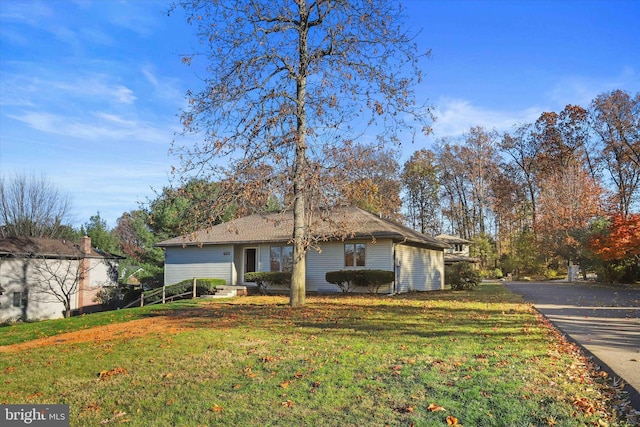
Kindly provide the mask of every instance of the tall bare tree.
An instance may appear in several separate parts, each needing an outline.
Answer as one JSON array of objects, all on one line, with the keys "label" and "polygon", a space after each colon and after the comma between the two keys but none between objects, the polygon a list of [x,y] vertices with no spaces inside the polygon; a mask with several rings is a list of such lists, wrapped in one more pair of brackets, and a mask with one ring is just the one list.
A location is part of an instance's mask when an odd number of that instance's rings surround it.
[{"label": "tall bare tree", "polygon": [[9,178],[0,175],[0,237],[11,237],[15,236],[28,237],[69,238],[72,230],[68,225],[70,221],[70,212],[71,206],[69,197],[60,191],[49,181],[43,176],[38,177],[34,175],[17,174]]},{"label": "tall bare tree", "polygon": [[453,232],[464,238],[468,239],[479,233],[485,233],[489,226],[492,215],[489,197],[491,178],[497,169],[498,164],[495,146],[496,134],[481,127],[471,127],[462,138],[455,141],[443,141],[438,153],[438,160],[440,171],[440,177],[446,206],[443,212],[449,220]]},{"label": "tall bare tree", "polygon": [[[305,302],[305,257],[310,245],[310,217],[314,207],[330,207],[334,201],[314,197],[326,194],[318,189],[325,153],[364,134],[364,130],[353,123],[375,126],[378,144],[397,143],[401,131],[417,132],[428,129],[429,110],[415,104],[413,87],[421,78],[418,62],[421,56],[410,34],[402,27],[404,12],[399,3],[382,0],[295,0],[274,2],[269,0],[185,0],[177,2],[172,11],[183,9],[189,23],[195,27],[203,51],[185,55],[183,62],[198,67],[204,58],[203,88],[188,93],[189,106],[182,112],[181,119],[186,133],[200,133],[204,139],[201,144],[174,144],[174,151],[182,160],[181,171],[192,175],[196,173],[223,183],[223,194],[244,197],[257,180],[245,178],[262,165],[270,166],[257,176],[261,184],[273,182],[286,187],[282,194],[290,196],[284,204],[293,208],[294,222],[292,237],[294,255],[290,304],[295,307]],[[220,196],[213,207],[223,211],[229,198]]]},{"label": "tall bare tree", "polygon": [[588,111],[578,105],[567,105],[560,113],[552,112],[543,112],[535,124],[536,134],[542,149],[537,164],[538,172],[541,178],[554,174],[557,170],[566,168],[576,161],[582,161],[593,176],[593,161],[592,156],[587,149],[587,144],[589,137]]},{"label": "tall bare tree", "polygon": [[80,284],[89,272],[89,259],[80,258],[80,254],[78,258],[72,259],[59,258],[55,259],[44,256],[37,256],[30,260],[30,266],[33,273],[33,282],[29,294],[33,300],[43,302],[57,301],[64,305],[66,319],[72,316],[72,302],[80,290]]},{"label": "tall bare tree", "polygon": [[405,190],[405,203],[407,210],[407,218],[412,227],[423,233],[434,235],[441,234],[440,206],[439,199],[440,188],[439,169],[435,153],[430,150],[422,149],[415,152],[404,165],[402,176],[402,183]]},{"label": "tall bare tree", "polygon": [[616,188],[618,207],[619,212],[626,216],[630,213],[630,207],[637,196],[640,186],[640,92],[633,97],[623,90],[616,90],[609,93],[604,93],[595,98],[591,104],[592,125],[597,137],[602,142],[602,159]]},{"label": "tall bare tree", "polygon": [[505,133],[499,147],[503,153],[507,158],[507,163],[503,169],[513,182],[520,183],[525,190],[531,218],[529,226],[536,230],[537,222],[537,199],[539,190],[539,186],[537,178],[538,164],[541,160],[543,148],[540,138],[537,138],[532,124],[521,124],[515,128],[512,133]]}]

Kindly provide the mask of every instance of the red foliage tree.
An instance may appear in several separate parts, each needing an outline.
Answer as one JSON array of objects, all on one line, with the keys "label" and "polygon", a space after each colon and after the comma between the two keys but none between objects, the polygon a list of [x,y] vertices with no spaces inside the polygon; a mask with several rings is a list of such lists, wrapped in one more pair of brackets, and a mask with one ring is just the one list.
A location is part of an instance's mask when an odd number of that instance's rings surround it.
[{"label": "red foliage tree", "polygon": [[640,262],[640,214],[631,214],[627,216],[617,214],[612,218],[609,226],[605,233],[599,234],[593,237],[589,244],[592,251],[606,261],[620,261],[634,258]]}]

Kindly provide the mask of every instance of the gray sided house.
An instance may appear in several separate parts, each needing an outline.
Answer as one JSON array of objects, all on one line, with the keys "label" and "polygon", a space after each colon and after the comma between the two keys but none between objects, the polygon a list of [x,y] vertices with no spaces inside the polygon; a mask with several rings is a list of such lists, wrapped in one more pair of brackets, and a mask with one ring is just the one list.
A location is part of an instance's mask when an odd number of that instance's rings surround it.
[{"label": "gray sided house", "polygon": [[91,247],[91,239],[85,235],[78,244],[68,240],[21,237],[15,237],[0,239],[0,321],[15,320],[38,320],[64,317],[65,311],[64,305],[55,295],[69,295],[71,310],[82,312],[92,311],[100,306],[94,301],[96,294],[105,287],[117,285],[117,270],[120,257],[103,252]]},{"label": "gray sided house", "polygon": [[[349,269],[371,269],[395,271],[396,281],[380,292],[395,293],[444,289],[444,251],[449,245],[399,224],[384,219],[356,207],[343,207],[324,213],[314,212],[311,224],[311,234],[316,240],[315,246],[306,253],[306,290],[310,292],[339,292],[340,288],[325,281],[325,274],[330,271]],[[252,285],[244,281],[244,273],[258,271],[289,271],[292,261],[291,239],[293,228],[292,212],[273,214],[255,214],[199,231],[193,234],[162,241],[156,245],[165,249],[165,284],[170,285],[186,279],[211,277],[225,279],[228,285]]]},{"label": "gray sided house", "polygon": [[455,236],[444,234],[440,234],[434,238],[449,245],[449,248],[445,250],[444,261],[446,265],[451,265],[460,262],[479,263],[479,260],[470,256],[470,246],[473,242],[472,241]]}]

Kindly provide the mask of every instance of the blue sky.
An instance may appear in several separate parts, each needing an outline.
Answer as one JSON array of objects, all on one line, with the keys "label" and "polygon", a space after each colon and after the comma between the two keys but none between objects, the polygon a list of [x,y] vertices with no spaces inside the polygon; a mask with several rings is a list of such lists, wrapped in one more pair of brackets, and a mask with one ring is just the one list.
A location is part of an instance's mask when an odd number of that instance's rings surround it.
[{"label": "blue sky", "polygon": [[[181,54],[190,53],[197,40],[181,15],[166,16],[167,2],[152,0],[45,1],[5,0],[0,2],[0,173],[6,176],[21,172],[43,174],[72,199],[75,225],[83,224],[98,211],[112,228],[122,213],[133,209],[170,182],[171,166],[178,162],[167,154],[175,133],[181,130],[177,115],[184,102],[185,91],[201,87],[193,69],[181,64]],[[415,0],[406,2],[412,29],[421,30],[417,42],[422,49],[432,49],[432,57],[424,63],[425,82],[418,88],[419,99],[435,105],[434,136],[403,146],[403,162],[417,149],[432,146],[434,138],[459,135],[470,127],[478,125],[504,132],[517,123],[533,121],[544,111],[560,111],[567,104],[587,105],[598,94],[620,88],[634,94],[640,90],[640,0],[535,1],[517,0],[510,1]]]}]

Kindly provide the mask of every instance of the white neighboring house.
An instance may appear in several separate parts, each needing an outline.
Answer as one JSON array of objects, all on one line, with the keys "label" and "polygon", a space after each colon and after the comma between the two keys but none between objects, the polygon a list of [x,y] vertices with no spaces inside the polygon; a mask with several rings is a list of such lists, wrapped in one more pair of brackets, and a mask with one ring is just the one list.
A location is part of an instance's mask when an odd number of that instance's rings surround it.
[{"label": "white neighboring house", "polygon": [[[448,245],[402,225],[384,219],[356,207],[336,208],[328,213],[314,212],[312,216],[311,234],[317,239],[316,248],[308,251],[306,257],[306,290],[310,292],[339,292],[340,288],[325,281],[326,272],[349,269],[372,269],[394,271],[396,279],[390,286],[379,290],[385,293],[397,293],[415,290],[420,291],[439,290],[444,288],[444,250]],[[186,279],[199,278],[222,278],[231,286],[252,284],[244,282],[246,272],[290,271],[292,260],[292,249],[293,217],[291,212],[272,214],[256,214],[244,217],[187,235],[160,242],[156,245],[165,249],[165,285],[170,285]]]},{"label": "white neighboring house", "polygon": [[457,262],[464,262],[477,263],[478,259],[470,256],[470,245],[474,242],[458,237],[445,234],[440,234],[434,238],[450,246],[445,252],[444,259],[445,265],[450,265]]},{"label": "white neighboring house", "polygon": [[79,244],[68,240],[60,240],[24,237],[16,237],[0,239],[0,321],[22,320],[39,320],[65,317],[65,305],[60,299],[68,298],[71,311],[82,312],[93,311],[100,307],[93,299],[102,288],[109,286],[117,286],[119,257],[91,247],[91,239],[86,236],[81,239]]}]

